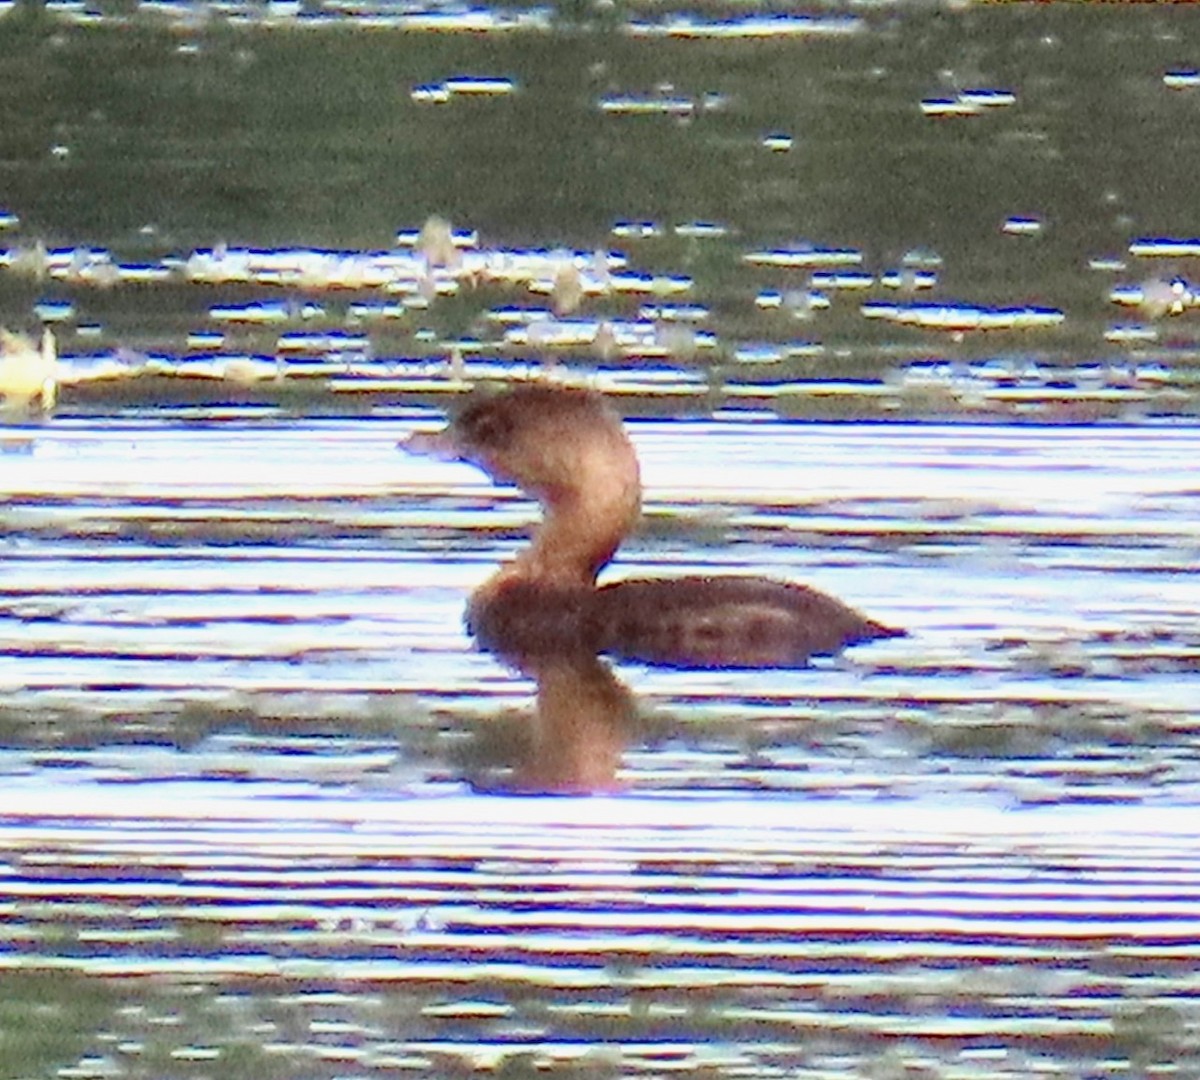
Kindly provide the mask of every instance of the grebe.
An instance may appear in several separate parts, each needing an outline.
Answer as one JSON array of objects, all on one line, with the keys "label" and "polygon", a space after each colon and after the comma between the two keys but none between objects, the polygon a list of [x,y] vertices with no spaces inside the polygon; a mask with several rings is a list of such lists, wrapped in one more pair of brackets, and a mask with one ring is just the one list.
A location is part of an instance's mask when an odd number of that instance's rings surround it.
[{"label": "grebe", "polygon": [[835,654],[847,646],[906,633],[868,618],[838,600],[806,586],[759,577],[705,576],[621,581],[596,588],[596,578],[640,518],[641,488],[638,459],[619,416],[599,393],[542,383],[525,383],[496,394],[473,397],[442,433],[414,435],[406,445],[416,452],[440,452],[476,465],[497,482],[513,484],[539,502],[545,514],[529,545],[472,595],[467,611],[467,626],[483,645],[509,657],[561,652],[608,655],[657,665],[694,668],[792,667],[805,665],[812,656]]}]

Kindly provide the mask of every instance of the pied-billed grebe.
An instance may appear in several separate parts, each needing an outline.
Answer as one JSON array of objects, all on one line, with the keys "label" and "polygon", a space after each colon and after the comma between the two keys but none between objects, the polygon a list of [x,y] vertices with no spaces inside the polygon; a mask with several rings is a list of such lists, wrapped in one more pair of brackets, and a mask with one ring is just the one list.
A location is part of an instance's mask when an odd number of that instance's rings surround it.
[{"label": "pied-billed grebe", "polygon": [[545,514],[529,545],[474,593],[468,609],[468,625],[484,644],[513,643],[507,651],[591,651],[659,665],[686,667],[758,667],[803,666],[812,656],[834,654],[849,645],[904,634],[866,617],[834,598],[801,585],[748,576],[705,576],[621,581],[596,588],[596,577],[640,518],[641,490],[638,460],[618,415],[599,393],[529,382],[499,393],[474,397],[442,433],[415,435],[407,445],[417,451],[439,450],[476,465],[497,481],[513,484],[539,501]]}]

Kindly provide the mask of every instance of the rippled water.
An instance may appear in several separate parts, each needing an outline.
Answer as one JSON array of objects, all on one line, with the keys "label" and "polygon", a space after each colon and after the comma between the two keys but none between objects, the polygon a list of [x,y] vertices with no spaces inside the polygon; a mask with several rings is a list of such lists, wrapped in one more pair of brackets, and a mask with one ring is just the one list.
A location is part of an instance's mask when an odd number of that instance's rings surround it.
[{"label": "rippled water", "polygon": [[[12,73],[0,117],[11,136],[0,197],[0,317],[10,327],[52,322],[65,360],[62,400],[75,413],[166,401],[269,402],[344,412],[438,393],[445,360],[470,379],[499,368],[560,361],[594,369],[659,412],[668,382],[674,402],[699,413],[728,401],[810,418],[967,416],[1078,419],[1197,415],[1197,227],[1186,197],[1197,167],[1194,27],[1165,8],[913,4],[829,5],[821,12],[727,11],[578,4],[487,9],[369,2],[165,4],[151,1],[115,5],[48,4],[36,11],[0,9],[0,55]],[[451,244],[422,244],[422,224],[440,215],[458,227]]]},{"label": "rippled water", "polygon": [[692,673],[620,667],[643,717],[624,755],[624,796],[569,800],[488,795],[516,751],[531,686],[470,646],[460,626],[465,595],[517,544],[535,509],[466,467],[400,454],[396,441],[433,418],[310,421],[231,416],[53,423],[4,456],[2,603],[4,952],[12,995],[71,1012],[92,995],[104,1036],[78,1032],[81,1076],[210,1061],[227,1076],[271,1066],[332,1076],[356,1069],[568,1068],[631,1076],[707,1067],[717,1075],[906,1075],[923,1067],[965,1076],[1101,1075],[1193,1053],[1197,965],[1197,806],[1195,488],[1188,464],[1200,441],[1192,428],[1091,429],[787,424],[743,419],[631,424],[647,484],[647,520],[610,575],[751,569],[814,583],[913,633],[805,671]]},{"label": "rippled water", "polygon": [[[40,427],[7,430],[0,444],[0,1071],[4,1077],[597,1076],[1095,1078],[1197,1074],[1200,970],[1197,562],[1196,297],[1196,23],[1183,6],[852,3],[805,11],[574,3],[484,8],[363,1],[78,4],[0,5],[0,324],[58,340],[58,413]],[[505,795],[529,747],[532,684],[472,648],[460,625],[465,596],[523,541],[534,508],[465,467],[400,454],[395,445],[472,382],[542,370],[603,388],[629,413],[647,484],[647,517],[610,576],[752,570],[812,583],[911,633],[799,671],[686,673],[617,665],[638,712],[619,754],[619,793],[585,798]]]}]

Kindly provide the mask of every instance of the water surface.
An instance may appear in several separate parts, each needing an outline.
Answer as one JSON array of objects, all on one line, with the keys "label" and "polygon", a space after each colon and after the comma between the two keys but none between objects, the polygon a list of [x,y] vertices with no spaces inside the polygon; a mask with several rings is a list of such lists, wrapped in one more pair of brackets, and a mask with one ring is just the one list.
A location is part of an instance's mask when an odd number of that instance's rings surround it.
[{"label": "water surface", "polygon": [[13,996],[62,1006],[96,992],[105,1037],[77,1034],[84,1074],[211,1059],[238,1076],[269,1061],[332,1076],[353,1069],[561,1068],[656,1076],[665,1065],[733,1074],[821,1076],[848,1069],[955,1068],[956,1075],[1019,1076],[1173,1059],[1193,1044],[1196,904],[1195,523],[1191,428],[1007,429],[712,421],[633,423],[647,486],[647,522],[610,574],[760,571],[817,584],[912,632],[803,671],[696,673],[620,667],[643,717],[623,759],[624,796],[526,799],[495,794],[519,743],[532,686],[471,646],[460,625],[465,595],[519,544],[535,508],[466,467],[399,454],[395,441],[433,418],[318,421],[228,417],[55,422],[5,461],[3,606],[5,963]]},{"label": "water surface", "polygon": [[[1196,367],[1196,29],[1183,6],[834,4],[809,12],[577,4],[477,7],[318,3],[58,4],[2,9],[0,323],[35,334],[52,325],[62,360],[56,416],[6,435],[0,464],[0,1064],[5,1075],[60,1077],[519,1075],[994,1078],[1186,1075],[1196,1071],[1197,895]],[[472,647],[460,624],[466,595],[522,543],[535,509],[466,468],[398,454],[394,445],[476,381],[545,371],[609,392],[629,416],[647,482],[647,518],[610,575],[756,571],[815,584],[912,633],[800,671],[688,673],[619,665],[639,716],[620,757],[621,793],[587,798],[502,795],[529,737],[531,684]]]}]

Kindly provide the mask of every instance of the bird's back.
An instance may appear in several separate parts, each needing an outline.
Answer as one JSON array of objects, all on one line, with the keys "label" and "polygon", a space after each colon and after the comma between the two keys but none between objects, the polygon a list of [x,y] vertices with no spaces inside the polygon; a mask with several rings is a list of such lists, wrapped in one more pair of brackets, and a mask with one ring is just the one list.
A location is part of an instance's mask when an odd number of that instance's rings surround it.
[{"label": "bird's back", "polygon": [[901,636],[905,633],[870,619],[837,599],[806,586],[758,577],[717,577],[696,576],[672,579],[629,580],[598,589],[591,616],[595,621],[594,637],[601,651],[618,658],[658,665],[698,668],[798,667],[806,665],[811,657],[834,654],[851,645],[882,638]]}]

